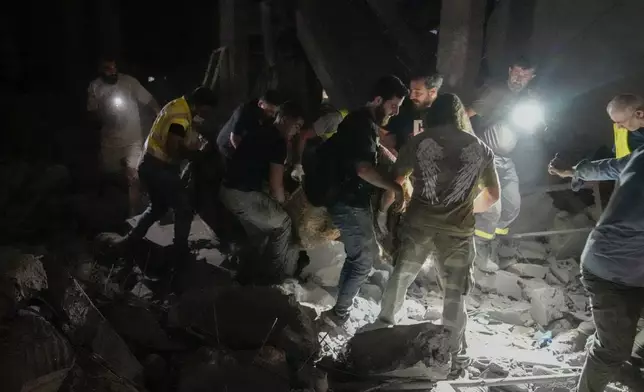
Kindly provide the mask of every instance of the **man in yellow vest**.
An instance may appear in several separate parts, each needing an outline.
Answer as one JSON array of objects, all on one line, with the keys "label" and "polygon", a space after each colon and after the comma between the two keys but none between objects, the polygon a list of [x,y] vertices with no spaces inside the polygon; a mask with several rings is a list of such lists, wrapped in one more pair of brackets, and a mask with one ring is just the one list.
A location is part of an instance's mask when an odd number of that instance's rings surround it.
[{"label": "man in yellow vest", "polygon": [[117,245],[124,246],[143,238],[151,226],[165,215],[171,207],[174,212],[175,223],[174,232],[174,249],[178,255],[189,255],[188,240],[193,213],[188,192],[181,178],[180,167],[182,162],[193,157],[202,145],[202,140],[195,129],[214,108],[216,99],[212,91],[204,87],[199,87],[187,96],[183,96],[170,102],[161,110],[152,127],[144,146],[144,153],[138,168],[139,177],[149,193],[150,204],[133,229]]},{"label": "man in yellow vest", "polygon": [[615,158],[621,158],[628,155],[633,151],[644,144],[644,98],[633,94],[621,94],[612,99],[608,107],[608,112],[611,118],[614,121],[613,130],[614,128]]}]

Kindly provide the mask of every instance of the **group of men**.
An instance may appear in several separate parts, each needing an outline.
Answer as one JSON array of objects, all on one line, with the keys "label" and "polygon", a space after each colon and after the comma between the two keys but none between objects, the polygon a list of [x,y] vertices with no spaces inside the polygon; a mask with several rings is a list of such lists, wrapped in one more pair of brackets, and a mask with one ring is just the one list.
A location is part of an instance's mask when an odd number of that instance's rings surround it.
[{"label": "group of men", "polygon": [[[376,82],[362,107],[352,111],[337,110],[325,99],[318,114],[310,119],[296,102],[283,100],[276,91],[268,91],[260,98],[240,105],[220,131],[214,147],[222,157],[223,171],[218,197],[229,212],[239,221],[256,256],[240,264],[239,281],[257,284],[278,283],[288,276],[298,276],[308,260],[292,231],[292,223],[283,206],[287,198],[284,179],[289,175],[301,184],[310,203],[326,207],[345,247],[346,258],[339,278],[336,305],[321,316],[325,323],[341,327],[349,318],[353,300],[367,278],[378,255],[376,228],[383,230],[391,207],[402,213],[396,232],[395,267],[382,298],[379,323],[394,324],[408,289],[426,260],[433,262],[444,297],[443,324],[451,330],[452,377],[457,377],[467,365],[465,334],[467,318],[464,300],[473,284],[472,266],[490,273],[501,267],[496,251],[496,236],[506,234],[520,207],[519,181],[511,156],[520,135],[510,120],[510,111],[529,92],[526,87],[534,77],[537,68],[522,57],[509,66],[507,81],[486,84],[471,104],[465,106],[455,94],[439,93],[443,80],[439,74],[420,72],[410,78],[409,89],[397,76],[384,76]],[[581,163],[573,169],[561,169],[555,161],[548,168],[552,174],[588,180],[619,179],[620,183],[607,208],[590,237],[582,259],[583,280],[590,295],[598,332],[578,388],[582,392],[603,390],[613,371],[627,359],[632,350],[644,287],[644,271],[639,264],[639,239],[643,231],[634,200],[640,192],[638,165],[644,165],[644,153],[634,146],[629,133],[618,136],[629,153],[618,159]],[[175,214],[175,248],[180,255],[189,253],[187,241],[193,210],[180,173],[180,164],[197,156],[205,146],[197,129],[216,103],[211,90],[200,88],[171,102],[161,109],[143,146],[137,149],[135,143],[120,143],[128,148],[109,149],[109,143],[102,149],[104,166],[117,161],[132,180],[139,177],[150,195],[150,205],[131,232],[118,243],[126,245],[143,237],[151,225],[172,207]],[[634,95],[621,95],[612,100],[607,109],[618,130],[640,132],[644,126],[644,99]],[[89,109],[102,108],[95,84],[130,80],[114,71],[91,85]],[[385,175],[376,167],[384,143],[397,159],[391,176]],[[410,200],[404,201],[402,183],[410,179],[414,189]],[[149,94],[137,93],[132,97],[145,104],[154,102]],[[376,209],[371,209],[372,197],[379,188],[382,194]],[[407,97],[411,104],[403,105]]]}]

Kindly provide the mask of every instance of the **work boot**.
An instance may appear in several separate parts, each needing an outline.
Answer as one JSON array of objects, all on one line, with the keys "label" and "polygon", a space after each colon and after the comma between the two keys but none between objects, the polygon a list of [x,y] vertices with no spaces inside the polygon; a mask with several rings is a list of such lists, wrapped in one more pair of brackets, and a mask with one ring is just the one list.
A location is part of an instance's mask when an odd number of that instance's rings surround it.
[{"label": "work boot", "polygon": [[499,270],[498,261],[498,256],[496,252],[496,248],[493,243],[493,240],[488,240],[480,238],[475,236],[475,244],[476,254],[474,264],[482,271],[488,273],[493,273]]}]

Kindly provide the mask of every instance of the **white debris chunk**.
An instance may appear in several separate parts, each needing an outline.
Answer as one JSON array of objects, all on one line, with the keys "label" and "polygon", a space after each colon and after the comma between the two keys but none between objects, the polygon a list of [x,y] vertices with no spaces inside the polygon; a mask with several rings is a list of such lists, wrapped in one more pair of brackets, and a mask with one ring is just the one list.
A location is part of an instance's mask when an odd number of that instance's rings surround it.
[{"label": "white debris chunk", "polygon": [[551,322],[562,317],[563,313],[562,311],[567,309],[565,302],[564,292],[558,288],[546,286],[540,288],[528,289],[525,293],[530,300],[532,306],[531,309],[531,314],[534,320],[540,325],[545,326]]}]

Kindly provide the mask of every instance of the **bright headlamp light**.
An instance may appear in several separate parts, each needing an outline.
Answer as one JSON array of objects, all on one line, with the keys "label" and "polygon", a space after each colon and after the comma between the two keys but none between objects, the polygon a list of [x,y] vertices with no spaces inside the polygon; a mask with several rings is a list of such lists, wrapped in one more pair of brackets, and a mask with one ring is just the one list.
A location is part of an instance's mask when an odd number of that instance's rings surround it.
[{"label": "bright headlamp light", "polygon": [[513,124],[525,131],[531,133],[536,131],[541,126],[545,124],[545,119],[543,107],[538,101],[531,100],[518,103],[513,109],[510,116],[510,119]]},{"label": "bright headlamp light", "polygon": [[122,109],[124,106],[124,102],[123,98],[117,95],[112,97],[112,105],[117,109]]}]

